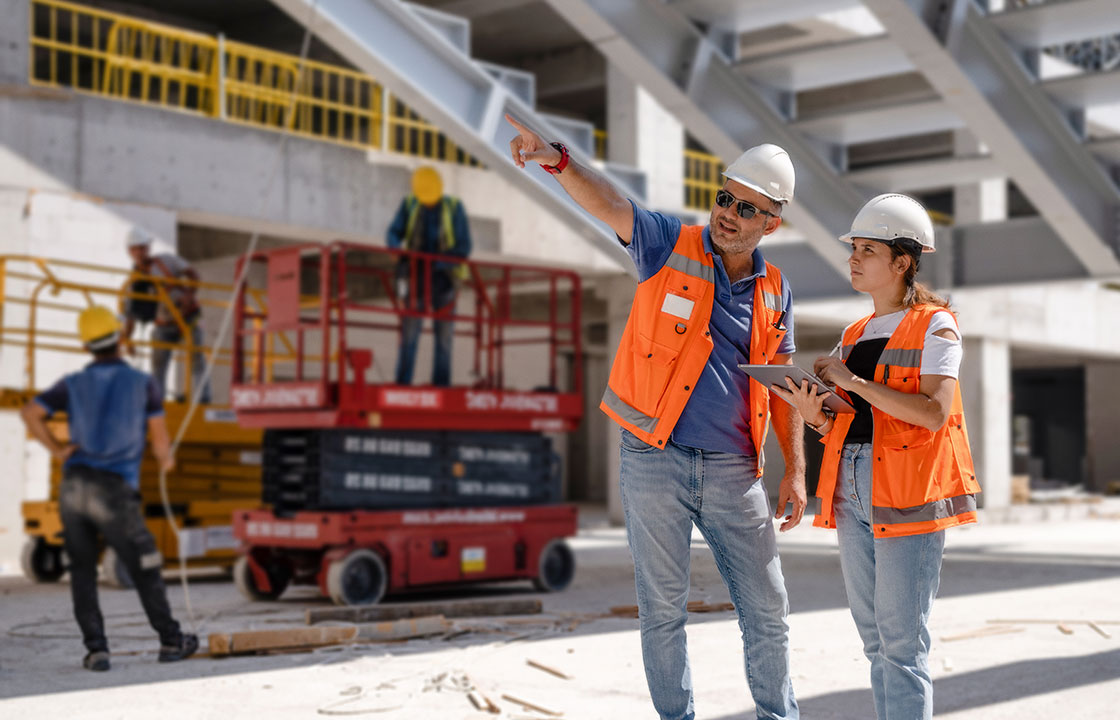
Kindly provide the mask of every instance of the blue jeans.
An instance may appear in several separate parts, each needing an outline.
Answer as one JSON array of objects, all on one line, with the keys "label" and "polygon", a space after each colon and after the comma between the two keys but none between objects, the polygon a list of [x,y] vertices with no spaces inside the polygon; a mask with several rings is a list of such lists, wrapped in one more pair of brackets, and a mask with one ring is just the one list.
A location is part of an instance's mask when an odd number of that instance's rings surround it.
[{"label": "blue jeans", "polygon": [[[401,316],[401,334],[395,381],[399,385],[411,385],[418,342],[424,318],[415,316]],[[449,320],[433,319],[434,340],[432,385],[445,387],[450,385],[451,369],[451,350],[453,335],[453,322]],[[432,304],[435,311],[446,310],[449,317],[453,312],[453,302],[455,298],[455,290],[452,286],[446,289],[438,289],[433,292]],[[422,310],[427,306],[421,292],[415,300],[413,309]]]},{"label": "blue jeans", "polygon": [[[161,399],[165,397],[167,376],[173,349],[152,348],[152,371]],[[176,324],[156,325],[151,338],[156,342],[171,344],[180,344],[183,340],[182,334]],[[206,359],[203,352],[197,351],[192,353],[191,361],[192,393],[196,391],[203,382]],[[197,320],[190,324],[192,344],[197,348],[201,347],[204,340],[201,326]],[[202,387],[200,402],[208,405],[212,399],[208,380]]]},{"label": "blue jeans", "polygon": [[625,430],[621,431],[621,494],[630,548],[634,561],[643,658],[647,680],[654,706],[662,720],[692,720],[695,716],[685,631],[689,590],[691,533],[694,523],[708,542],[737,612],[744,650],[746,677],[760,718],[798,719],[799,714],[790,679],[787,617],[788,604],[766,488],[756,477],[756,458],[697,449],[669,443],[665,450],[654,449]]},{"label": "blue jeans", "polygon": [[834,507],[842,569],[851,612],[864,645],[864,651],[871,664],[871,681],[877,718],[881,720],[919,720],[932,718],[932,684],[928,661],[930,638],[927,626],[934,598],[938,590],[945,532],[889,538],[874,539],[870,523],[872,446],[868,444],[848,444],[843,447],[834,500]]}]

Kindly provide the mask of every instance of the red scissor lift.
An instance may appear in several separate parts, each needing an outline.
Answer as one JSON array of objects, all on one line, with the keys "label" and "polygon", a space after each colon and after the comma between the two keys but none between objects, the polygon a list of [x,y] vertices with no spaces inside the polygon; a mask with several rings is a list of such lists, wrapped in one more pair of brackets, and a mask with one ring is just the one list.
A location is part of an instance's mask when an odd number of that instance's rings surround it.
[{"label": "red scissor lift", "polygon": [[[324,465],[351,460],[337,454],[387,432],[431,433],[448,446],[480,439],[540,439],[540,433],[574,431],[582,415],[582,370],[580,361],[580,279],[575,273],[546,268],[476,261],[336,242],[326,245],[292,246],[256,253],[249,261],[247,286],[266,288],[267,312],[253,312],[243,298],[237,301],[230,399],[242,426],[266,428],[266,466],[269,432],[306,434],[337,456],[317,460]],[[484,581],[531,579],[540,590],[563,590],[574,574],[574,558],[563,538],[576,534],[576,509],[554,497],[545,504],[511,504],[508,497],[489,505],[481,496],[454,494],[512,486],[470,474],[470,463],[448,462],[449,480],[423,486],[445,488],[388,510],[378,504],[338,508],[247,510],[234,513],[234,532],[245,552],[234,573],[240,587],[252,599],[274,599],[290,584],[313,584],[338,604],[368,604],[401,590]],[[473,342],[472,383],[449,387],[392,385],[401,319],[410,316],[454,321],[456,346]],[[466,266],[467,278],[459,283],[456,303],[431,311],[432,269],[442,262]],[[524,385],[527,365],[540,374],[528,389],[506,388],[506,362],[521,352],[518,376]],[[389,370],[373,379],[375,352]]]}]

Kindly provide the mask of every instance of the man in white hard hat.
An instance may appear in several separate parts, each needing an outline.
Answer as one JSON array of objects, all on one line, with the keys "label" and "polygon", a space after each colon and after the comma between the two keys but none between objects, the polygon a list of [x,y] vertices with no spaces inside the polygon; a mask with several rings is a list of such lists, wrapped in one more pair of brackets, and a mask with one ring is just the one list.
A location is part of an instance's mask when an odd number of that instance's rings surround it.
[{"label": "man in white hard hat", "polygon": [[770,403],[767,388],[753,381],[736,366],[741,363],[789,364],[793,350],[792,292],[778,269],[765,261],[757,245],[780,226],[783,207],[793,198],[794,170],[786,151],[771,144],[748,149],[724,172],[725,182],[715,197],[708,226],[685,226],[675,218],[639,208],[596,173],[572,160],[563,144],[549,142],[507,115],[519,134],[509,143],[513,160],[520,168],[532,160],[552,175],[579,205],[612,228],[636,264],[640,282],[600,408],[621,427],[620,490],[635,572],[644,665],[653,706],[663,720],[690,720],[695,714],[685,634],[692,526],[698,527],[708,542],[738,613],[748,682],[760,718],[795,718],[799,716],[790,678],[786,593],[762,471],[762,448],[771,413],[785,463],[776,516],[791,508],[780,529],[788,530],[800,522],[806,503],[801,421],[781,399]]},{"label": "man in white hard hat", "polygon": [[198,273],[183,259],[172,253],[151,253],[151,246],[156,238],[143,228],[133,228],[128,236],[127,248],[133,263],[134,276],[127,282],[129,294],[122,307],[125,321],[122,333],[122,349],[131,356],[135,353],[131,338],[136,324],[155,323],[152,335],[152,372],[161,399],[165,396],[168,370],[173,346],[184,343],[183,324],[190,333],[191,343],[195,349],[191,355],[192,391],[196,391],[201,384],[200,401],[205,404],[211,402],[209,381],[204,381],[205,357],[199,349],[204,341],[201,323],[201,307],[197,301],[196,284],[163,283],[163,287],[176,310],[177,318],[166,302],[134,296],[145,295],[154,298],[158,293],[157,283],[162,278],[198,283]]}]

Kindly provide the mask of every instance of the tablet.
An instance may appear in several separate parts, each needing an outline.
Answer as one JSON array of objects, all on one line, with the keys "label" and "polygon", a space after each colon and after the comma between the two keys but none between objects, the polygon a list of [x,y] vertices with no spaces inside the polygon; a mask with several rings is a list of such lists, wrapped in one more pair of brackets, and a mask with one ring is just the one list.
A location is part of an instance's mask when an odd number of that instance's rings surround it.
[{"label": "tablet", "polygon": [[830,387],[823,380],[795,365],[782,364],[778,365],[766,364],[755,365],[751,364],[740,364],[739,367],[754,379],[768,388],[773,384],[786,389],[785,378],[790,377],[798,387],[804,379],[818,386],[818,394],[829,392],[824,401],[824,406],[836,413],[856,413],[855,408],[838,395],[826,389]]}]

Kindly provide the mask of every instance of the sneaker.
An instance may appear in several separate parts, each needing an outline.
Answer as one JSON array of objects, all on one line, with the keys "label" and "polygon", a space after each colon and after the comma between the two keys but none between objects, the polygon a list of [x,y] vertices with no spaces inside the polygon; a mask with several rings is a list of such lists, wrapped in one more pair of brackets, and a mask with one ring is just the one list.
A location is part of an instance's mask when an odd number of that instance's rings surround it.
[{"label": "sneaker", "polygon": [[158,658],[158,662],[173,662],[185,659],[194,654],[199,649],[199,641],[197,635],[193,634],[183,634],[177,644],[169,645],[165,644],[161,646]]},{"label": "sneaker", "polygon": [[104,672],[110,670],[110,654],[106,651],[95,651],[87,654],[83,660],[83,667],[89,671]]}]

